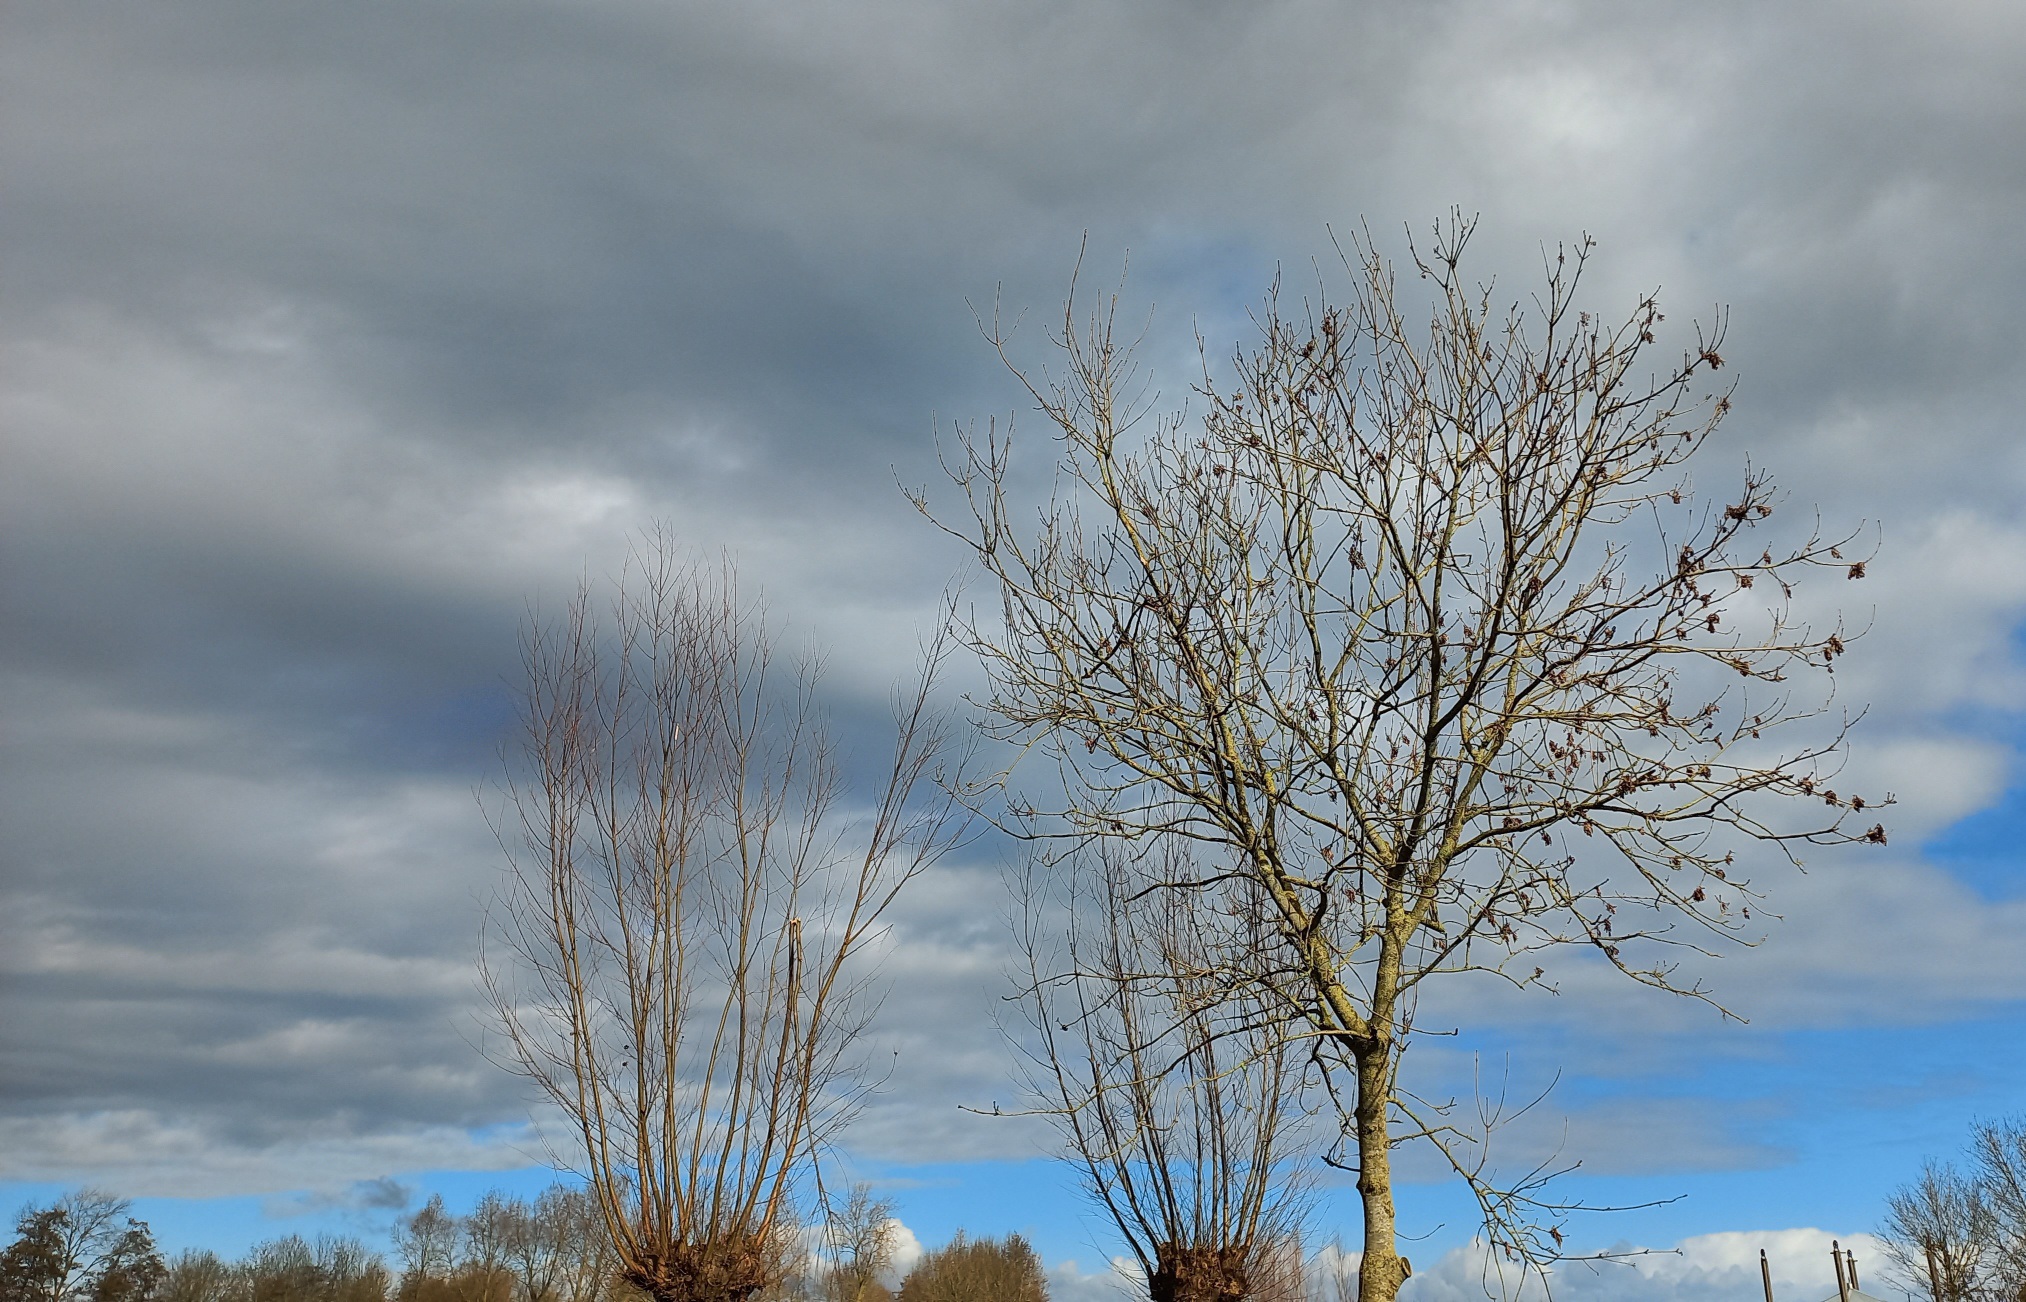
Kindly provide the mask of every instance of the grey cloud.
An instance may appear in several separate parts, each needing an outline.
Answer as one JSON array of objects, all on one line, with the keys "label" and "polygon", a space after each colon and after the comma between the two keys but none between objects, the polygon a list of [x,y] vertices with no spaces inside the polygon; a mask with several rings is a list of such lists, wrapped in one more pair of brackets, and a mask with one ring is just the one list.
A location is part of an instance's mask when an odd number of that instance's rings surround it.
[{"label": "grey cloud", "polygon": [[[1483,211],[1482,260],[1516,290],[1546,241],[1597,233],[1596,294],[1615,303],[1659,283],[1677,321],[1729,301],[1741,402],[1712,483],[1750,449],[1833,517],[1884,520],[1875,632],[1844,671],[1852,699],[1873,699],[1878,779],[1906,770],[1908,835],[1955,818],[2006,783],[2021,686],[2009,634],[2026,611],[2026,547],[2005,519],[2021,485],[2012,309],[2021,283],[2020,20],[1998,7],[1707,6],[1677,18],[1606,5],[880,6],[435,3],[365,8],[198,3],[26,3],[9,11],[0,156],[9,178],[4,382],[6,795],[4,1173],[126,1171],[164,1188],[180,1160],[209,1188],[273,1188],[294,1161],[331,1189],[430,1164],[512,1162],[526,1099],[473,1052],[469,957],[496,856],[472,793],[493,774],[524,603],[617,567],[629,531],[660,515],[699,545],[731,544],[795,637],[837,647],[831,688],[851,738],[865,740],[959,556],[906,510],[890,480],[933,480],[932,423],[1025,407],[974,330],[972,304],[1030,314],[1015,354],[1033,363],[1086,230],[1088,285],[1109,284],[1130,248],[1129,301],[1159,306],[1150,347],[1171,396],[1185,389],[1193,323],[1220,353],[1277,264],[1299,282],[1331,223],[1425,224],[1454,203]],[[1983,908],[1896,853],[1781,887],[1782,934],[1724,971],[1781,1027],[1837,1022],[1868,998],[1913,1021],[2026,994],[2005,953],[2012,912]],[[958,1109],[1006,1099],[1006,1050],[989,1024],[1004,956],[992,849],[926,885],[898,921],[881,1045],[903,1050],[857,1141],[893,1156],[1031,1153],[1039,1133]],[[1613,1032],[1573,1057],[1600,1072],[1619,1050],[1662,1063],[1702,1026],[1574,974],[1562,1004],[1513,1011],[1547,1035],[1570,1006]],[[1855,955],[1888,946],[1921,956],[1912,973],[1867,971]],[[1763,1161],[1765,1146],[1741,1132],[1725,1161]]]},{"label": "grey cloud", "polygon": [[390,1177],[358,1181],[339,1191],[315,1191],[293,1198],[270,1198],[264,1201],[268,1216],[279,1218],[338,1210],[352,1213],[403,1212],[414,1202],[415,1189]]},{"label": "grey cloud", "polygon": [[354,1186],[358,1205],[366,1209],[399,1211],[405,1209],[413,1200],[415,1190],[386,1176]]}]

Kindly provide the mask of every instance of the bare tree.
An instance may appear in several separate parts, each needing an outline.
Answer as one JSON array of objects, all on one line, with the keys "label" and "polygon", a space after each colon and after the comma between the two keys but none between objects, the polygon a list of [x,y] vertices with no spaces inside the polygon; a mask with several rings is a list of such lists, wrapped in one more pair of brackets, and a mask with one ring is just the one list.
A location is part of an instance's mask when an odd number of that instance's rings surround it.
[{"label": "bare tree", "polygon": [[1971,1141],[1972,1178],[1987,1218],[1989,1251],[1985,1286],[1990,1295],[2005,1302],[2018,1302],[2026,1297],[2026,1120],[2016,1119],[1979,1122],[1973,1127]]},{"label": "bare tree", "polygon": [[[1802,675],[1829,673],[1850,632],[1808,626],[1791,612],[1792,586],[1807,572],[1861,578],[1866,563],[1817,533],[1765,548],[1754,536],[1776,505],[1771,481],[1750,465],[1730,500],[1698,504],[1682,465],[1714,432],[1730,397],[1703,384],[1720,363],[1721,328],[1669,361],[1654,361],[1661,311],[1651,296],[1612,326],[1576,306],[1588,244],[1552,257],[1536,295],[1506,311],[1458,270],[1471,225],[1456,219],[1412,265],[1428,286],[1428,326],[1367,238],[1343,251],[1351,292],[1289,309],[1271,295],[1228,384],[1203,371],[1198,415],[1154,412],[1111,303],[1079,326],[1073,295],[1056,342],[1061,371],[1026,383],[1055,430],[1056,493],[1031,532],[1011,481],[1012,428],[963,433],[948,466],[970,509],[938,522],[969,545],[1002,593],[1001,619],[965,630],[994,679],[985,705],[992,733],[1054,763],[1044,796],[1014,790],[1008,808],[1024,834],[1144,841],[1167,837],[1212,847],[1219,874],[1170,883],[1178,891],[1216,894],[1238,879],[1270,900],[1278,938],[1269,985],[1307,1020],[1344,1125],[1343,1164],[1356,1169],[1364,1216],[1361,1302],[1392,1299],[1407,1273],[1397,1253],[1391,1149],[1405,1138],[1432,1139],[1474,1191],[1499,1256],[1537,1264],[1560,1255],[1558,1215],[1533,1176],[1500,1182],[1455,1117],[1402,1089],[1399,1072],[1424,982],[1458,972],[1493,974],[1524,988],[1551,980],[1534,951],[1575,944],[1639,983],[1708,998],[1662,951],[1746,932],[1754,896],[1735,851],[1755,842],[1790,860],[1802,845],[1885,840],[1862,798],[1830,787],[1849,720],[1792,688]],[[988,332],[1014,371],[1003,329]]]},{"label": "bare tree", "polygon": [[130,1217],[131,1201],[89,1187],[66,1194],[47,1208],[25,1207],[16,1221],[17,1239],[0,1254],[0,1301],[19,1302],[145,1302],[167,1273],[147,1224]]},{"label": "bare tree", "polygon": [[[226,1295],[233,1302],[387,1302],[391,1280],[383,1261],[355,1238],[319,1235],[313,1243],[296,1234],[258,1242],[232,1273],[234,1277]],[[434,1302],[428,1287],[417,1290],[410,1280],[403,1280],[406,1296]],[[481,1299],[481,1294],[452,1291],[452,1295]]]},{"label": "bare tree", "polygon": [[498,1231],[501,1257],[513,1277],[519,1302],[555,1302],[559,1290],[558,1285],[566,1270],[570,1246],[566,1236],[556,1232],[560,1227],[543,1202],[554,1195],[574,1192],[561,1186],[551,1186],[532,1204],[518,1197],[504,1200]]},{"label": "bare tree", "polygon": [[558,1266],[548,1280],[550,1288],[538,1297],[530,1292],[527,1302],[603,1302],[611,1295],[610,1283],[616,1268],[612,1248],[596,1203],[587,1189],[555,1184],[538,1197],[533,1209],[534,1219]]},{"label": "bare tree", "polygon": [[160,1302],[225,1302],[232,1294],[235,1284],[234,1269],[210,1249],[186,1249],[170,1262],[156,1297]]},{"label": "bare tree", "polygon": [[447,1209],[441,1193],[434,1193],[414,1214],[401,1220],[394,1229],[395,1246],[404,1266],[396,1295],[405,1302],[421,1302],[422,1295],[440,1290],[450,1278],[456,1259],[461,1233],[459,1222]]},{"label": "bare tree", "polygon": [[[1056,1125],[1088,1194],[1125,1237],[1144,1274],[1151,1302],[1241,1302],[1284,1273],[1287,1244],[1297,1244],[1304,1189],[1289,1144],[1298,1068],[1287,1007],[1254,991],[1231,992],[1228,974],[1271,938],[1258,898],[1228,894],[1232,912],[1203,908],[1158,886],[1194,872],[1176,861],[1174,842],[1159,843],[1151,866],[1130,846],[1101,840],[1087,852],[1055,865],[1034,861],[1025,882],[1020,943],[1026,963],[1023,1003],[1033,1033],[1028,1089]],[[1056,914],[1067,916],[1066,944],[1051,945]]]},{"label": "bare tree", "polygon": [[381,1257],[367,1248],[359,1239],[345,1236],[319,1235],[313,1249],[316,1268],[322,1284],[321,1302],[386,1302],[393,1282]]},{"label": "bare tree", "polygon": [[512,1237],[527,1209],[518,1201],[495,1189],[486,1191],[470,1213],[461,1218],[457,1263],[452,1279],[453,1291],[461,1302],[509,1302],[521,1278],[513,1267]]},{"label": "bare tree", "polygon": [[1992,1229],[1990,1210],[1978,1182],[1950,1164],[1929,1161],[1916,1180],[1893,1191],[1887,1198],[1887,1216],[1880,1230],[1889,1255],[1903,1278],[1929,1293],[1934,1302],[1968,1302],[1981,1296]]},{"label": "bare tree", "polygon": [[968,1239],[960,1230],[949,1245],[924,1253],[902,1284],[897,1302],[1048,1302],[1049,1292],[1039,1257],[1023,1236],[1011,1233],[1003,1239]]},{"label": "bare tree", "polygon": [[543,1191],[531,1204],[518,1198],[505,1200],[499,1232],[504,1258],[515,1277],[521,1302],[598,1302],[605,1279],[612,1271],[611,1252],[591,1199],[583,1188],[557,1184]]},{"label": "bare tree", "polygon": [[825,1293],[831,1302],[877,1302],[887,1296],[879,1278],[893,1265],[897,1229],[891,1200],[873,1198],[869,1183],[854,1182],[842,1206],[834,1205],[824,1227],[824,1238],[831,1260],[824,1277]]},{"label": "bare tree", "polygon": [[963,828],[947,798],[922,799],[948,746],[945,726],[930,707],[930,674],[897,704],[898,741],[863,820],[842,818],[843,784],[815,702],[817,666],[777,667],[759,609],[741,597],[732,569],[684,560],[663,536],[637,551],[605,612],[584,589],[557,621],[534,621],[526,634],[523,763],[509,783],[512,870],[483,974],[515,1069],[526,1074],[566,1118],[623,1279],[661,1302],[741,1302],[769,1284],[777,1228],[790,1217],[799,1179],[864,1094],[853,1047],[869,1016],[867,950],[898,891],[950,847]]}]

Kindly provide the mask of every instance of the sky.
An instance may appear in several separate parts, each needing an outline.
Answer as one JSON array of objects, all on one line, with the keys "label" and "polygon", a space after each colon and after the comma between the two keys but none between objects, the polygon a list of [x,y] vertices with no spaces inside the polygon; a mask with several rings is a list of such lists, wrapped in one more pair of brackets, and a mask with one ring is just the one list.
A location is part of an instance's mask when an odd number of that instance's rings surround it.
[{"label": "sky", "polygon": [[[523,1085],[483,1057],[473,956],[502,861],[482,810],[511,721],[521,621],[619,566],[631,539],[659,520],[697,549],[729,549],[789,643],[827,649],[826,699],[862,767],[876,761],[876,722],[965,560],[910,509],[898,486],[934,483],[938,432],[1035,412],[977,328],[994,303],[1027,320],[1013,352],[1038,366],[1079,254],[1153,321],[1147,358],[1164,393],[1185,394],[1196,331],[1223,357],[1276,273],[1305,278],[1361,223],[1395,254],[1454,208],[1480,216],[1475,268],[1518,287],[1557,243],[1596,238],[1587,294],[1617,314],[1656,288],[1674,327],[1727,310],[1735,409],[1697,472],[1730,483],[1748,458],[1776,474],[1791,518],[1864,528],[1878,549],[1866,585],[1823,595],[1866,633],[1838,668],[1841,698],[1870,705],[1848,762],[1857,785],[1896,792],[1891,843],[1766,872],[1768,935],[1711,970],[1738,1022],[1622,984],[1469,1005],[1414,1069],[1450,1081],[1477,1059],[1550,1096],[1511,1137],[1514,1154],[1581,1158],[1567,1190],[1591,1203],[1661,1205],[1578,1220],[1576,1243],[1660,1251],[1613,1276],[1565,1280],[1568,1295],[1689,1300],[1738,1295],[1769,1248],[1785,1297],[1828,1294],[1828,1239],[1871,1245],[1886,1194],[1984,1118],[2026,1113],[2026,802],[2017,765],[2026,682],[2020,302],[2026,301],[2026,10],[1995,3],[1263,3],[684,4],[666,0],[430,0],[332,5],[273,0],[15,0],[0,18],[0,698],[0,1208],[92,1183],[131,1197],[171,1249],[333,1229],[374,1237],[433,1191],[466,1206],[490,1185],[534,1191],[551,1179]],[[894,1063],[840,1159],[890,1197],[916,1242],[1021,1229],[1043,1250],[1065,1299],[1100,1296],[1116,1240],[1084,1210],[1041,1129],[972,1111],[1010,1102],[1003,847],[983,842],[918,883],[897,914],[877,1039]],[[1401,1196],[1416,1302],[1480,1295],[1466,1202],[1412,1160]],[[1317,1241],[1356,1229],[1340,1188],[1318,1207]]]}]

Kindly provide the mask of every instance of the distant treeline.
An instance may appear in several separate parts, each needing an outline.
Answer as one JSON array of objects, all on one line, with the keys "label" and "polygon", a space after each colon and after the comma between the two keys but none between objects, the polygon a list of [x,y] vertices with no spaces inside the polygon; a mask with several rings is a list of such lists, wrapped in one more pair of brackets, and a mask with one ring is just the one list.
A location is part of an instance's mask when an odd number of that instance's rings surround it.
[{"label": "distant treeline", "polygon": [[[392,1263],[354,1237],[286,1235],[257,1244],[240,1261],[228,1261],[209,1250],[188,1250],[164,1260],[146,1223],[131,1217],[129,1201],[88,1188],[65,1196],[49,1206],[30,1206],[16,1220],[14,1241],[0,1254],[0,1302],[642,1302],[643,1295],[621,1277],[603,1223],[584,1190],[557,1184],[531,1200],[489,1191],[467,1216],[451,1215],[440,1196],[405,1218],[396,1227]],[[1003,1239],[968,1239],[960,1233],[950,1246],[923,1254],[899,1287],[898,1302],[1048,1302],[1045,1276],[1038,1255],[1018,1234]],[[894,1294],[866,1269],[853,1269],[854,1254],[816,1254],[800,1230],[783,1231],[777,1247],[785,1260],[781,1283],[752,1302],[890,1302]],[[882,1259],[854,1255],[859,1266]]]}]

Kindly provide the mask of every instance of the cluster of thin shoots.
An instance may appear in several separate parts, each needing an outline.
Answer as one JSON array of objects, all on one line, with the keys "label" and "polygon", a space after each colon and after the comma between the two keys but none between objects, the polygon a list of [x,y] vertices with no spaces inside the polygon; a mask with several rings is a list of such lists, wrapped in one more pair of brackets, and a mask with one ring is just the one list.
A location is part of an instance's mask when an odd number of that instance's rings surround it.
[{"label": "cluster of thin shoots", "polygon": [[1024,963],[1020,1001],[1031,1031],[1026,1085],[1038,1111],[1056,1125],[1089,1196],[1127,1240],[1155,1302],[1236,1302],[1254,1295],[1275,1251],[1298,1236],[1309,1190],[1296,1148],[1300,1138],[1298,1026],[1274,1000],[1234,998],[1227,974],[1269,938],[1262,909],[1208,908],[1161,887],[1182,868],[1170,859],[1143,862],[1143,848],[1174,853],[1173,842],[1142,848],[1101,840],[1082,853],[1054,863],[1036,856],[1022,882],[1018,940]]},{"label": "cluster of thin shoots", "polygon": [[798,1185],[868,1088],[853,1050],[874,1007],[864,955],[897,893],[955,843],[963,826],[935,785],[948,728],[929,706],[932,672],[896,703],[897,739],[884,787],[864,820],[844,821],[834,750],[814,707],[817,666],[777,667],[759,608],[741,598],[732,571],[688,560],[663,536],[638,552],[606,611],[582,590],[558,620],[532,622],[525,639],[524,741],[507,790],[508,888],[492,919],[484,979],[506,1047],[503,1060],[534,1082],[564,1117],[624,1279],[661,1302],[739,1302],[778,1281],[780,1227],[792,1224]]}]

